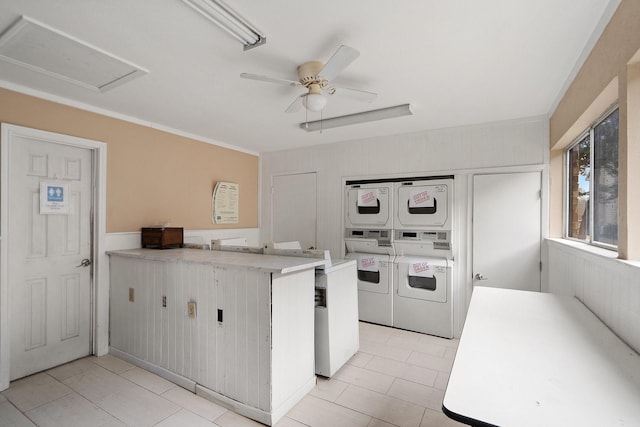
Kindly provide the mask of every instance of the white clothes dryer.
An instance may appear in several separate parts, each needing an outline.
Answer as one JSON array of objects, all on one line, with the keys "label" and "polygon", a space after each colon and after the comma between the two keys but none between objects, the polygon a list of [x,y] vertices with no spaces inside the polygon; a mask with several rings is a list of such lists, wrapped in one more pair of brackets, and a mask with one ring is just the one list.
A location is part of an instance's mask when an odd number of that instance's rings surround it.
[{"label": "white clothes dryer", "polygon": [[356,228],[391,229],[393,220],[393,183],[388,182],[376,183],[359,183],[356,181],[348,181],[345,196],[345,229],[351,229]]},{"label": "white clothes dryer", "polygon": [[394,210],[394,229],[399,230],[412,229],[427,230],[451,230],[453,197],[453,177],[439,178],[437,179],[424,179],[412,181],[402,181],[394,183],[396,204]]},{"label": "white clothes dryer", "polygon": [[396,258],[394,264],[397,270],[395,273],[393,307],[393,323],[394,327],[425,333],[447,338],[453,338],[453,305],[451,287],[452,261],[445,258],[440,258],[416,256],[401,256]]},{"label": "white clothes dryer", "polygon": [[394,271],[393,256],[385,254],[379,254],[361,253],[353,252],[346,255],[346,259],[353,259],[357,260],[358,305],[359,315],[359,319],[363,321],[389,326],[393,326],[393,273]]}]

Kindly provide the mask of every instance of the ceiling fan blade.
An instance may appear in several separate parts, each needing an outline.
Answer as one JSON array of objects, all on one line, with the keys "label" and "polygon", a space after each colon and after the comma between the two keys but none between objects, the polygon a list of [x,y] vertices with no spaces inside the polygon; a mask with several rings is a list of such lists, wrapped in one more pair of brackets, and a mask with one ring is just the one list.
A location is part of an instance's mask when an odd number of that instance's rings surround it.
[{"label": "ceiling fan blade", "polygon": [[300,86],[300,83],[297,81],[290,80],[260,75],[248,73],[244,73],[240,74],[241,78],[254,80],[291,86]]},{"label": "ceiling fan blade", "polygon": [[359,101],[371,103],[378,97],[377,93],[370,92],[361,90],[338,87],[333,86],[333,87],[327,89],[327,92],[331,95],[335,95],[348,97]]},{"label": "ceiling fan blade", "polygon": [[355,60],[360,54],[357,50],[345,45],[341,45],[333,55],[327,62],[319,73],[320,76],[330,81]]},{"label": "ceiling fan blade", "polygon": [[303,104],[303,97],[307,94],[303,94],[303,95],[298,96],[289,106],[285,111],[287,113],[293,113],[298,111],[302,108]]}]

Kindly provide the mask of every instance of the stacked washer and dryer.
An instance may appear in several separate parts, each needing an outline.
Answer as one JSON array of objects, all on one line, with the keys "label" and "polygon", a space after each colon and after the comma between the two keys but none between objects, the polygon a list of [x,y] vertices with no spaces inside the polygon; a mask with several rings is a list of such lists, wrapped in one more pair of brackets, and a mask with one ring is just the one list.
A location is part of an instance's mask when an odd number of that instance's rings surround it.
[{"label": "stacked washer and dryer", "polygon": [[346,258],[357,259],[359,320],[425,333],[448,338],[453,338],[453,306],[452,283],[453,252],[452,248],[453,176],[347,181],[345,199],[345,234]]}]

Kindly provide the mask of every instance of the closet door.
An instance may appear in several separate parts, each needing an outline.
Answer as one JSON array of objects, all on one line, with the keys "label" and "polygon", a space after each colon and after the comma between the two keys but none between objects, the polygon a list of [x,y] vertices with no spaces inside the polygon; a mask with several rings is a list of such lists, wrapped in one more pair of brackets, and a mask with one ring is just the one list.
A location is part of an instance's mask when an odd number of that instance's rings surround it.
[{"label": "closet door", "polygon": [[541,291],[541,172],[536,172],[481,175],[474,176],[473,199],[473,286],[485,286],[532,291]]}]

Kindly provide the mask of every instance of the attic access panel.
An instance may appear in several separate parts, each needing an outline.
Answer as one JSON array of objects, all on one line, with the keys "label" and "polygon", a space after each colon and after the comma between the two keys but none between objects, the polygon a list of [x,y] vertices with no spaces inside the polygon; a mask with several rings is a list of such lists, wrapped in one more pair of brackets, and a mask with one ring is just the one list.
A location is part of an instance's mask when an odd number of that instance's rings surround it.
[{"label": "attic access panel", "polygon": [[99,92],[104,92],[149,72],[135,65],[30,18],[22,15],[18,20],[0,35],[0,60],[4,61]]}]

